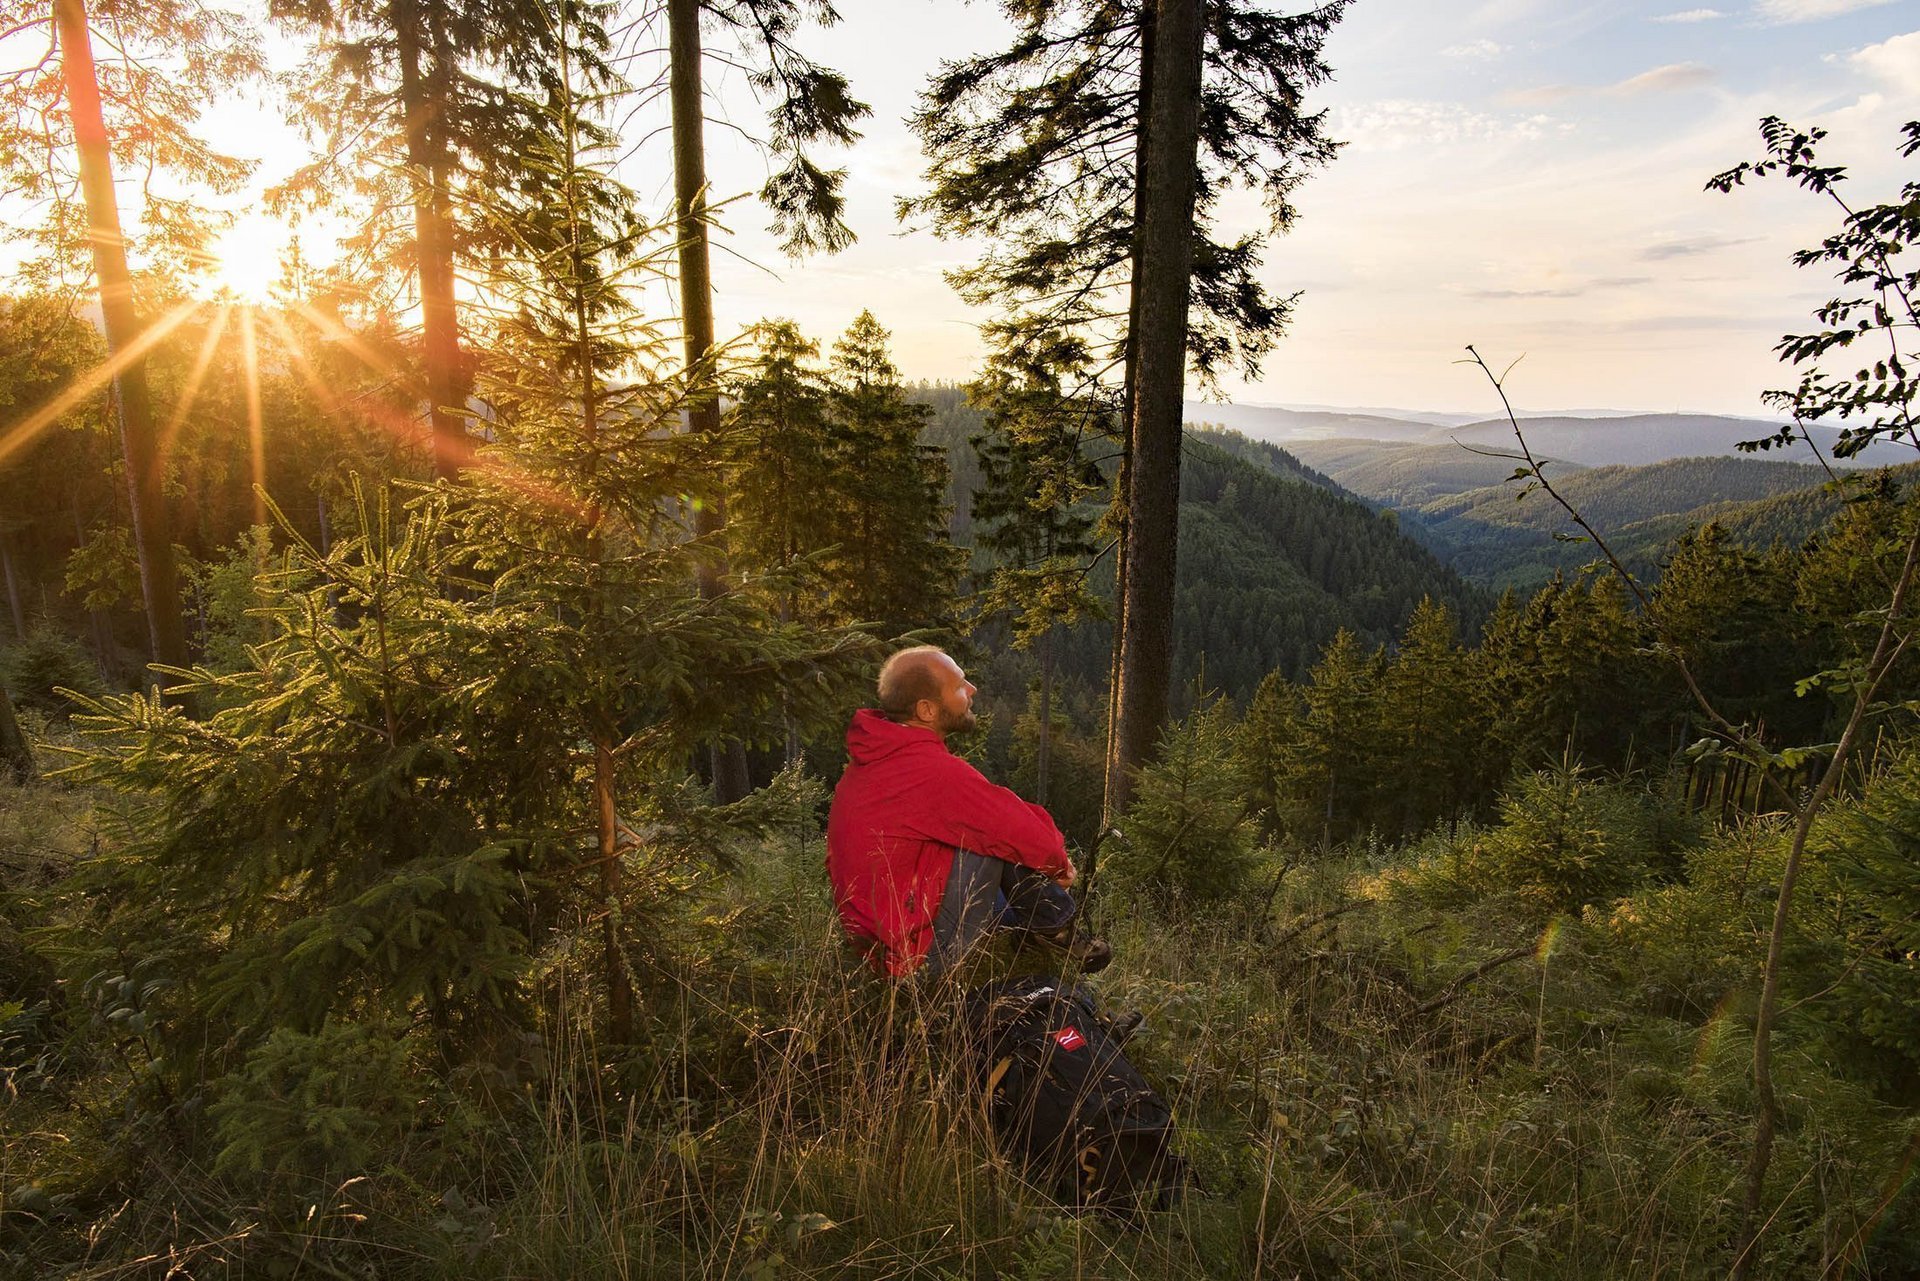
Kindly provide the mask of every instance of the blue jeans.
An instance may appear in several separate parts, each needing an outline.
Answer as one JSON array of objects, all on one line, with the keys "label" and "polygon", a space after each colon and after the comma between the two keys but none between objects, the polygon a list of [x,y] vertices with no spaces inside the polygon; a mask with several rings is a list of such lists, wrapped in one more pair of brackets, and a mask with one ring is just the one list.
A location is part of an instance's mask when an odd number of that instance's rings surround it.
[{"label": "blue jeans", "polygon": [[996,931],[1017,930],[1050,933],[1070,925],[1078,908],[1070,894],[1049,877],[1021,864],[958,849],[933,924],[933,940],[923,969],[930,977],[951,968],[969,950]]}]

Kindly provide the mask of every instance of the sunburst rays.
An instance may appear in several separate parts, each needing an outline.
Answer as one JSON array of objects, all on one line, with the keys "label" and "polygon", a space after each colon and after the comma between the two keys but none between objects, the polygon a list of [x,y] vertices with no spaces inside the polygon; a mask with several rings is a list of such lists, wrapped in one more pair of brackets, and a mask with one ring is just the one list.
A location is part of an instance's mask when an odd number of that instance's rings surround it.
[{"label": "sunburst rays", "polygon": [[159,461],[163,467],[171,454],[198,394],[200,386],[217,351],[233,312],[232,305],[219,305],[205,335],[178,400],[160,434],[157,449]]},{"label": "sunburst rays", "polygon": [[267,486],[265,440],[254,307],[242,306],[240,310],[241,353],[245,383],[244,387],[253,493],[254,523],[263,526],[267,521]]},{"label": "sunburst rays", "polygon": [[[189,322],[204,318],[208,326],[157,437],[157,458],[164,467],[177,451],[182,433],[201,400],[210,370],[224,343],[237,337],[255,523],[268,520],[266,419],[263,392],[263,325],[274,340],[275,353],[328,417],[358,419],[417,449],[425,444],[428,430],[422,416],[396,407],[376,396],[348,402],[314,364],[286,312],[230,299],[212,302],[194,300],[178,303],[145,328],[134,343],[78,377],[45,404],[0,431],[0,468],[27,448],[47,430]],[[550,479],[468,439],[460,465],[558,514],[577,521],[587,505]],[[373,374],[402,384],[412,381],[395,363],[338,319],[309,304],[297,302],[287,309]]]},{"label": "sunburst rays", "polygon": [[0,466],[4,466],[10,457],[26,448],[43,432],[149,353],[152,349],[206,305],[198,302],[182,302],[171,309],[144,330],[135,341],[95,368],[78,377],[67,387],[42,406],[0,433]]},{"label": "sunburst rays", "polygon": [[[481,453],[477,441],[464,439],[458,466],[485,474],[493,481],[569,519],[582,519],[587,504],[540,475],[494,452]],[[383,355],[332,315],[304,303],[295,303],[291,310],[374,373],[400,381],[404,376]],[[350,410],[316,369],[283,316],[270,311],[261,314],[279,336],[297,375],[328,413],[345,415]],[[356,405],[352,412],[411,446],[420,447],[426,443],[428,427],[422,418],[402,413],[375,399]]]}]

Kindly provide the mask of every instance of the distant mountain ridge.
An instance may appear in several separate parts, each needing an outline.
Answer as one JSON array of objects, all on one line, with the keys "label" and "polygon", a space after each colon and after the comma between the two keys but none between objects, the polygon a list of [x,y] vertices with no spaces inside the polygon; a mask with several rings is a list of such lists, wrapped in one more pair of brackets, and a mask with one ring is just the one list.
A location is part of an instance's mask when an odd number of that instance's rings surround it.
[{"label": "distant mountain ridge", "polygon": [[[1434,500],[1504,483],[1516,468],[1513,459],[1472,452],[1451,443],[1440,445],[1347,439],[1294,441],[1286,450],[1305,464],[1368,501],[1399,509],[1418,508]],[[1582,469],[1580,465],[1549,459],[1549,474]]]},{"label": "distant mountain ridge", "polygon": [[[1534,453],[1588,466],[1649,464],[1683,457],[1739,455],[1738,443],[1769,437],[1783,424],[1769,419],[1690,413],[1616,413],[1595,411],[1581,414],[1522,415],[1519,422]],[[1516,444],[1511,426],[1505,418],[1483,417],[1465,421],[1433,421],[1451,414],[1403,418],[1371,412],[1186,402],[1185,412],[1188,425],[1217,424],[1292,450],[1297,445],[1335,440],[1384,442],[1512,451]],[[1898,465],[1912,460],[1912,450],[1881,442],[1849,463],[1856,466]],[[1837,434],[1837,429],[1814,427],[1813,436],[1826,448]],[[1806,461],[1803,448],[1756,455]]]},{"label": "distant mountain ridge", "polygon": [[[1755,536],[1735,539],[1761,547],[1776,537],[1798,543],[1840,502],[1822,488],[1829,475],[1816,465],[1733,458],[1677,458],[1644,466],[1614,465],[1561,473],[1554,487],[1598,530],[1617,554],[1644,570],[1655,570],[1670,544],[1689,528],[1717,522],[1727,529],[1746,528]],[[1584,538],[1564,509],[1538,490],[1520,500],[1521,485],[1505,482],[1435,499],[1400,515],[1409,528],[1419,526],[1446,561],[1467,577],[1502,585],[1527,586],[1592,560],[1600,553]],[[1793,500],[1757,522],[1749,514],[1751,507]],[[1801,526],[1787,513],[1804,513],[1808,522]],[[1582,537],[1579,543],[1557,541],[1558,537]]]}]

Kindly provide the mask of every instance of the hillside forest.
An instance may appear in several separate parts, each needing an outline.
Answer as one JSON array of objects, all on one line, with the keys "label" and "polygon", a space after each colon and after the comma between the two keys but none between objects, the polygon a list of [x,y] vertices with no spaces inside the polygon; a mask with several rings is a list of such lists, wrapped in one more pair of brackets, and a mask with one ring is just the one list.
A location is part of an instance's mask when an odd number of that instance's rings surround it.
[{"label": "hillside forest", "polygon": [[[964,386],[909,379],[878,305],[837,335],[725,312],[709,264],[724,235],[704,168],[702,77],[743,67],[765,101],[766,187],[741,201],[798,256],[831,254],[851,238],[836,160],[869,111],[845,77],[799,52],[832,7],[793,0],[319,2],[246,8],[6,3],[0,146],[15,263],[0,309],[0,1276],[27,1278],[869,1277],[1902,1278],[1920,1270],[1920,671],[1910,653],[1920,525],[1907,468],[1864,464],[1912,447],[1920,186],[1858,194],[1817,158],[1822,135],[1767,119],[1754,158],[1702,183],[1787,185],[1830,215],[1829,236],[1794,257],[1838,292],[1781,346],[1780,416],[1739,455],[1607,464],[1514,417],[1491,367],[1477,453],[1414,440],[1331,438],[1292,449],[1183,415],[1185,388],[1261,365],[1292,307],[1258,273],[1298,185],[1337,157],[1326,116],[1302,111],[1346,0],[1285,13],[1251,0],[1007,2],[1008,46],[941,67],[914,118],[928,170],[900,214],[978,252],[951,282],[989,315],[983,366]],[[1172,1104],[1189,1180],[1171,1208],[1094,1214],[1058,1202],[994,1141],[970,1065],[941,1049],[951,992],[874,974],[844,942],[821,863],[847,723],[891,650],[944,645],[978,686],[979,727],[951,746],[1055,817],[1082,872],[1074,894],[1116,959],[1086,987],[1145,1021],[1127,1053]],[[288,258],[266,301],[209,288],[209,246],[249,167],[203,140],[202,113],[242,89],[307,130],[312,162],[262,199],[342,226],[338,255]],[[621,163],[642,100],[670,112],[671,161],[639,192]],[[1260,192],[1268,222],[1228,226],[1224,194]],[[982,972],[1034,965],[1001,947]]]}]

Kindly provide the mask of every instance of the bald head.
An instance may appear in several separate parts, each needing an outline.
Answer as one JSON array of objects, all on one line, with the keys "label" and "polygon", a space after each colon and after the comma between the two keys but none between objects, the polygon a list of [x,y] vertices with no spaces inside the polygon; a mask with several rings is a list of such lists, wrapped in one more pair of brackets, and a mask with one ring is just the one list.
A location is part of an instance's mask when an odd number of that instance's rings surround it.
[{"label": "bald head", "polygon": [[917,646],[898,651],[887,659],[880,670],[877,682],[878,709],[890,719],[903,723],[915,719],[915,705],[922,699],[940,701],[940,660],[951,661],[944,651],[934,646]]},{"label": "bald head", "polygon": [[942,735],[972,729],[976,721],[970,705],[975,689],[954,660],[941,649],[931,646],[918,646],[896,652],[883,665],[876,684],[879,710],[894,722],[924,727]]}]

